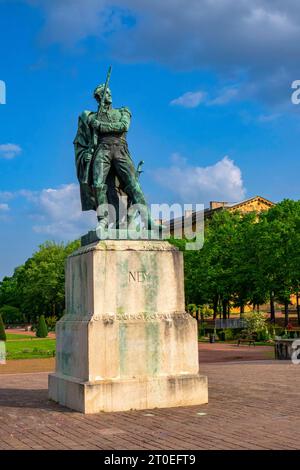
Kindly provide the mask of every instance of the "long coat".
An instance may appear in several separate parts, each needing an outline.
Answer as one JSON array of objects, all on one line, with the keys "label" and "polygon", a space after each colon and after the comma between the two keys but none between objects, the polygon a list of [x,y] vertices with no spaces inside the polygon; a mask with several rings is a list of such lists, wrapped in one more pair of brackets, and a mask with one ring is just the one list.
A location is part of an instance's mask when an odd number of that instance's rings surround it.
[{"label": "long coat", "polygon": [[[74,142],[76,167],[78,180],[80,185],[80,191],[82,210],[85,211],[97,209],[94,194],[92,187],[92,176],[93,166],[91,162],[87,162],[85,157],[88,155],[92,155],[93,137],[93,131],[89,123],[90,117],[96,113],[89,111],[84,111],[80,116],[78,122],[78,130]],[[107,194],[108,202],[114,206],[118,220],[119,206],[119,196],[124,194],[123,187],[117,176],[113,167],[112,167],[108,175],[106,182],[108,189]]]}]

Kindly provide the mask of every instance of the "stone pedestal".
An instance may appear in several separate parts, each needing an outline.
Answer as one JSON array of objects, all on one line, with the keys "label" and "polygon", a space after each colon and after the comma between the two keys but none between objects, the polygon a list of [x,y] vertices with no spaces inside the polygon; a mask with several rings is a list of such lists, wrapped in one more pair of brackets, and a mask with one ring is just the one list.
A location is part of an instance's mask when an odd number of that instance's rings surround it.
[{"label": "stone pedestal", "polygon": [[[275,350],[275,359],[280,360],[292,360],[293,358],[298,361],[298,356],[300,353],[300,342],[297,342],[297,338],[292,339],[288,339],[280,338],[276,337],[275,340],[274,344]],[[297,354],[298,349],[299,353]],[[300,341],[299,338],[298,341]]]},{"label": "stone pedestal", "polygon": [[166,241],[105,240],[83,247],[68,258],[66,270],[66,314],[57,324],[57,340],[56,373],[49,375],[49,397],[64,406],[86,413],[194,405],[208,402],[207,377],[199,375],[197,331],[196,319],[185,313],[183,275],[183,255]]}]

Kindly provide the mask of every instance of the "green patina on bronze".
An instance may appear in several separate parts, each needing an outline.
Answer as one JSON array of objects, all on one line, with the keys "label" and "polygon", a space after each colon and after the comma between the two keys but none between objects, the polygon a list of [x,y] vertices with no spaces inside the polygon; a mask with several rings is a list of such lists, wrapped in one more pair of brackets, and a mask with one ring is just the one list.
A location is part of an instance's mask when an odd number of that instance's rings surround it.
[{"label": "green patina on bronze", "polygon": [[[111,92],[108,86],[111,70],[110,68],[105,85],[99,85],[94,92],[94,96],[99,105],[97,112],[89,111],[84,111],[79,118],[77,134],[74,141],[77,175],[80,185],[81,202],[83,211],[93,210],[97,211],[99,233],[103,230],[107,230],[112,215],[108,212],[108,203],[115,208],[116,217],[114,221],[116,229],[120,227],[121,217],[119,210],[119,200],[122,195],[127,195],[127,209],[133,205],[138,205],[138,212],[141,217],[143,224],[147,229],[161,226],[152,221],[138,178],[141,171],[139,166],[136,170],[128,148],[126,136],[131,122],[131,113],[128,107],[113,108]],[[127,216],[127,223],[130,227],[135,223],[137,212],[135,211]]]}]

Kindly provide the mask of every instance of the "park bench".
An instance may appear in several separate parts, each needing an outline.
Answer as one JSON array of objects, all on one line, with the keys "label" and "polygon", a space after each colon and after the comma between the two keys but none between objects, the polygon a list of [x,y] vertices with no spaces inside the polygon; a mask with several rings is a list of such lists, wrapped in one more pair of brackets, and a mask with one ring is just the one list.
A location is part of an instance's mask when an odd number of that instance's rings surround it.
[{"label": "park bench", "polygon": [[248,343],[249,345],[249,347],[252,343],[254,347],[255,345],[255,339],[252,337],[240,337],[239,339],[238,337],[237,346],[238,346],[242,343]]},{"label": "park bench", "polygon": [[290,327],[292,328],[287,328],[287,331],[295,332],[299,332],[300,331],[300,327]]}]

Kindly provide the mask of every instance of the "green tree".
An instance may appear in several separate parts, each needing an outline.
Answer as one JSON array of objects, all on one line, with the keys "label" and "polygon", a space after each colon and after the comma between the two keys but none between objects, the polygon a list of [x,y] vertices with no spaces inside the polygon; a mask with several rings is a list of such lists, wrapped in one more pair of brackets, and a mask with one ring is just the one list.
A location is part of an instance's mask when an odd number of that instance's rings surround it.
[{"label": "green tree", "polygon": [[12,277],[4,277],[2,281],[1,283],[0,281],[0,307],[6,305],[8,305],[20,308],[20,297],[18,293],[16,281],[16,279],[13,275]]},{"label": "green tree", "polygon": [[245,314],[244,319],[245,317],[246,323],[246,329],[243,331],[247,332],[247,336],[253,336],[259,341],[263,340],[264,341],[270,339],[270,334],[267,327],[265,315],[264,313],[257,311],[253,311]]},{"label": "green tree", "polygon": [[24,317],[23,315],[17,307],[12,306],[8,305],[4,305],[4,306],[0,308],[0,315],[2,316],[3,320],[6,325],[11,324],[19,324],[24,322]]},{"label": "green tree", "polygon": [[[214,318],[216,318],[218,307],[220,303],[223,311],[223,318],[227,318],[229,310],[229,303],[234,298],[237,279],[236,273],[239,268],[240,258],[234,256],[234,250],[238,245],[237,237],[240,232],[241,215],[236,213],[231,213],[227,211],[220,211],[214,215],[212,219],[206,224],[205,231],[205,241],[202,249],[193,251],[184,251],[186,245],[181,241],[173,241],[177,246],[181,248],[184,252],[185,272],[185,285],[186,299],[187,303],[202,304],[208,304],[212,306],[214,313]],[[247,226],[251,226],[249,221]]]},{"label": "green tree", "polygon": [[173,242],[184,251],[185,267],[185,287],[187,304],[209,304],[213,307],[215,319],[218,311],[222,310],[224,319],[228,317],[230,303],[240,307],[241,316],[243,314],[245,305],[252,304],[258,308],[269,300],[271,307],[271,320],[275,322],[275,300],[283,302],[285,306],[285,323],[288,323],[288,308],[291,294],[296,294],[297,301],[298,320],[300,324],[300,201],[285,200],[268,211],[259,215],[255,213],[243,214],[237,212],[233,213],[223,210],[216,212],[205,228],[205,240],[203,248],[198,251],[185,251],[185,244],[182,240]]},{"label": "green tree", "polygon": [[229,211],[221,210],[214,215],[212,219],[206,227],[205,240],[203,251],[203,256],[206,258],[203,264],[206,268],[206,275],[207,279],[206,286],[207,292],[210,298],[210,302],[214,305],[214,312],[218,303],[222,310],[223,318],[226,319],[229,315],[230,302],[234,299],[235,291],[236,273],[239,268],[238,263],[239,259],[234,257],[234,250],[237,244],[237,237],[241,216],[239,213],[230,213]]},{"label": "green tree", "polygon": [[48,336],[48,331],[44,315],[41,315],[38,320],[38,324],[36,332],[36,336],[40,338],[44,338]]},{"label": "green tree", "polygon": [[7,338],[6,337],[5,328],[1,314],[0,315],[0,341],[6,341]]},{"label": "green tree", "polygon": [[285,326],[289,321],[289,306],[291,294],[299,292],[300,265],[299,248],[300,206],[300,201],[294,201],[286,199],[261,215],[260,220],[260,264],[263,274],[263,278],[270,294],[271,312],[271,320],[275,321],[274,308],[272,305],[275,299],[284,304],[285,316]]},{"label": "green tree", "polygon": [[40,315],[61,317],[65,308],[65,263],[67,256],[77,249],[80,245],[79,240],[66,245],[52,242],[47,242],[40,246],[37,252],[21,266],[15,269],[14,275],[10,278],[5,278],[0,285],[0,305],[10,305],[20,308],[26,318],[27,322],[34,321]]},{"label": "green tree", "polygon": [[296,298],[296,302],[298,325],[300,326],[300,290],[300,201],[297,201],[297,206],[294,217],[294,226],[290,238],[291,254],[290,252],[291,273],[292,291]]}]

